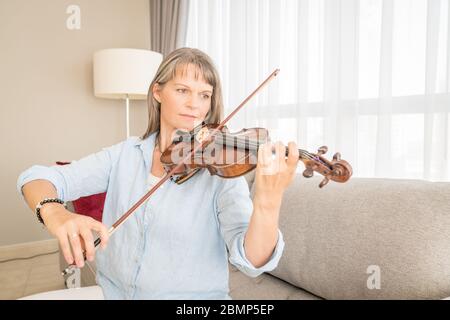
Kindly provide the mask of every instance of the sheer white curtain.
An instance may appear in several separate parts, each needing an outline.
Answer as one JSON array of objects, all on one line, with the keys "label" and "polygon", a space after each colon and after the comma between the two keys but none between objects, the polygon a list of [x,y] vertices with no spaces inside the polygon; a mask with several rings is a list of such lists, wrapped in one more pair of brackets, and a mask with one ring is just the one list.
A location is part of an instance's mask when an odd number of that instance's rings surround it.
[{"label": "sheer white curtain", "polygon": [[217,0],[191,0],[186,45],[202,49],[214,59],[222,77],[227,114],[239,103],[275,68],[282,69],[279,75],[229,123],[230,130],[257,126],[268,127],[272,140],[296,141],[300,148],[315,152],[321,144],[329,147],[328,158],[337,150],[352,164],[355,176],[409,178],[443,181],[450,181],[450,18],[450,0]]}]

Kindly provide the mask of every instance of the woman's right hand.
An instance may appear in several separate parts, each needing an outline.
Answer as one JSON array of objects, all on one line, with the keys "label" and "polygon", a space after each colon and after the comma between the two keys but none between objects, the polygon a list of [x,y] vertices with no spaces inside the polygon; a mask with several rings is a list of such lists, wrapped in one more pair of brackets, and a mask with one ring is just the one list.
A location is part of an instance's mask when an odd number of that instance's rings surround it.
[{"label": "woman's right hand", "polygon": [[60,247],[68,264],[76,264],[80,268],[84,266],[84,261],[83,250],[86,250],[86,257],[88,261],[93,261],[95,255],[94,238],[91,230],[98,232],[101,240],[100,248],[105,249],[109,238],[108,230],[105,225],[90,217],[70,212],[63,206],[59,204],[48,204],[41,209],[41,215],[48,230],[53,235],[58,239]]}]

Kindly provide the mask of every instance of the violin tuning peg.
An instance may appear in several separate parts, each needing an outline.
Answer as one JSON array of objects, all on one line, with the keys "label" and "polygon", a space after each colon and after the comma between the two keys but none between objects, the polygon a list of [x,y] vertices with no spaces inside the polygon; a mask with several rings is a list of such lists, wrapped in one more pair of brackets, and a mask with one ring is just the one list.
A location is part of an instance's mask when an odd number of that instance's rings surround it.
[{"label": "violin tuning peg", "polygon": [[329,181],[329,180],[326,176],[321,182],[319,185],[319,188],[323,188]]},{"label": "violin tuning peg", "polygon": [[305,169],[303,172],[303,176],[306,178],[311,178],[314,174],[313,170],[309,168]]},{"label": "violin tuning peg", "polygon": [[341,159],[341,155],[338,151],[338,153],[335,153],[333,157],[333,160],[336,161],[340,161]]},{"label": "violin tuning peg", "polygon": [[326,146],[321,146],[318,150],[318,154],[321,155],[325,154],[328,150],[328,147]]}]

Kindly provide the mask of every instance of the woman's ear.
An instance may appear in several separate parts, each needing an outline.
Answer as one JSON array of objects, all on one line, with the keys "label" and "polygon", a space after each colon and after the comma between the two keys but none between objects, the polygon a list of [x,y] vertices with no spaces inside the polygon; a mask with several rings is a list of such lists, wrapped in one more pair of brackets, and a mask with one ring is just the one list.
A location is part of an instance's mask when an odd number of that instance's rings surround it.
[{"label": "woman's ear", "polygon": [[157,83],[155,83],[152,88],[152,93],[155,100],[157,100],[158,103],[161,103],[160,91],[161,89],[160,85]]}]

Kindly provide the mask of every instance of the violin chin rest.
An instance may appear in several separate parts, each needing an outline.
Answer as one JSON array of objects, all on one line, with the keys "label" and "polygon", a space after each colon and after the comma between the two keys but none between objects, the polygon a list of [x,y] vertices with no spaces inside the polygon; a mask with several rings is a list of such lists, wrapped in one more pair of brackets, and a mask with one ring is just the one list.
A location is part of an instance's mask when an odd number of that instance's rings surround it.
[{"label": "violin chin rest", "polygon": [[201,168],[196,168],[198,169],[194,169],[185,174],[178,175],[173,181],[180,185],[188,180],[197,173],[200,169]]}]

